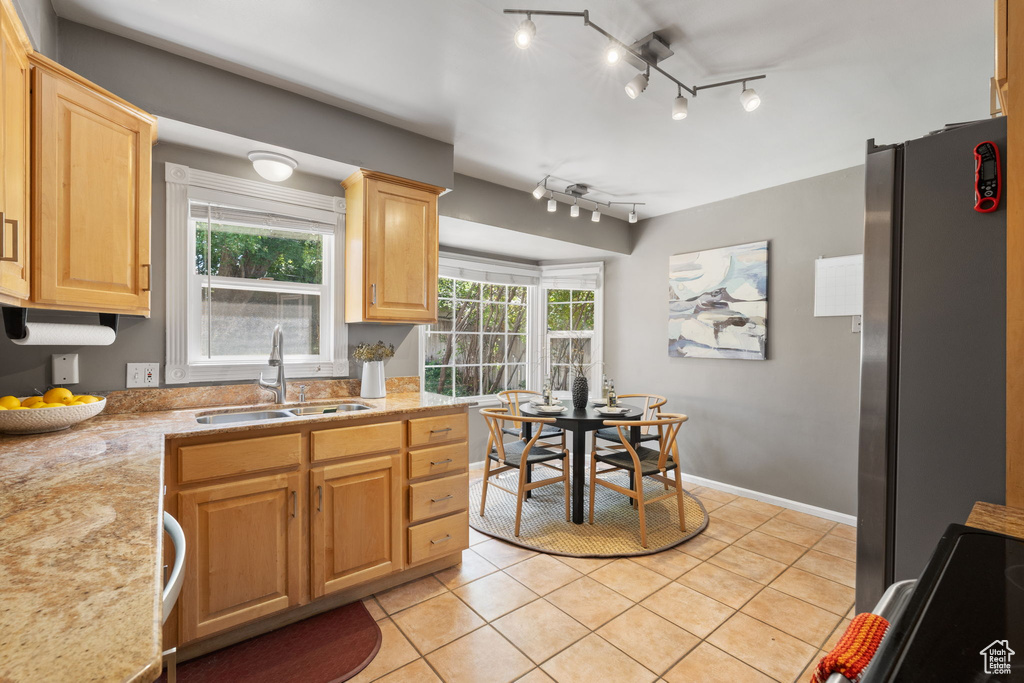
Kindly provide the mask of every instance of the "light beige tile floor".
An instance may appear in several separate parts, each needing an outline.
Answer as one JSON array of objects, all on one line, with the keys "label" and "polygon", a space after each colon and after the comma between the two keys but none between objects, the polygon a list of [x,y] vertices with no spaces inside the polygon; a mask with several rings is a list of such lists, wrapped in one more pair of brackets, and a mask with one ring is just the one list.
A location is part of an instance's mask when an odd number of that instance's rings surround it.
[{"label": "light beige tile floor", "polygon": [[472,531],[461,565],[392,589],[364,601],[384,633],[380,655],[353,681],[479,683],[604,681],[608,683],[628,682],[807,681],[813,663],[835,644],[853,616],[856,531],[851,527],[704,487],[691,490],[711,513],[708,531],[678,547],[651,556],[613,560],[556,557],[521,549]]}]

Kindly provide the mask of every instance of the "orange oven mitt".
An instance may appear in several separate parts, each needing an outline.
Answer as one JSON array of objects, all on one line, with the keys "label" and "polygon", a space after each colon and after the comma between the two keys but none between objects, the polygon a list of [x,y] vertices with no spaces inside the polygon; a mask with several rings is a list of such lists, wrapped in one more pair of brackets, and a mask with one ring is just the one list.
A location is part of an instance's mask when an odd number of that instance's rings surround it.
[{"label": "orange oven mitt", "polygon": [[812,676],[811,683],[825,683],[832,673],[839,673],[855,683],[859,681],[864,670],[876,652],[889,626],[889,622],[881,616],[870,613],[861,613],[854,618],[837,644],[829,654],[822,658]]}]

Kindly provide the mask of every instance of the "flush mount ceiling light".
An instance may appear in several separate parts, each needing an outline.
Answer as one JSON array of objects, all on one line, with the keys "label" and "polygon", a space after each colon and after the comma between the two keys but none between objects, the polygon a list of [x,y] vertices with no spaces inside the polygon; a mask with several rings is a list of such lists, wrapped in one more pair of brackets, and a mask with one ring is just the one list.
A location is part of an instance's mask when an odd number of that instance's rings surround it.
[{"label": "flush mount ceiling light", "polygon": [[248,157],[257,173],[266,180],[274,182],[281,182],[290,177],[298,164],[294,159],[284,155],[268,151],[255,151],[249,153]]},{"label": "flush mount ceiling light", "polygon": [[528,48],[532,41],[536,33],[536,26],[532,21],[528,12],[527,19],[520,24],[514,36],[514,41],[517,47],[524,49]]},{"label": "flush mount ceiling light", "polygon": [[551,176],[546,176],[543,180],[537,184],[536,188],[543,188],[540,193],[534,190],[533,194],[535,198],[540,199],[546,195],[550,197],[547,201],[547,212],[556,212],[559,197],[563,197],[567,204],[571,199],[569,214],[573,219],[579,217],[581,208],[581,202],[587,205],[592,205],[592,213],[591,218],[592,222],[601,222],[601,207],[610,208],[617,205],[633,207],[628,216],[630,224],[638,221],[636,206],[644,206],[644,202],[610,201],[601,201],[584,196],[593,191],[590,186],[579,183],[569,183],[562,180],[555,179],[555,185],[565,184],[565,190],[556,190],[548,186],[548,182]]},{"label": "flush mount ceiling light", "polygon": [[626,94],[634,100],[648,87],[651,70],[655,70],[677,86],[678,95],[673,104],[671,117],[675,120],[681,120],[687,117],[688,102],[681,91],[686,91],[692,97],[697,97],[698,91],[742,83],[741,103],[745,111],[752,112],[760,105],[760,98],[756,92],[746,86],[746,82],[767,78],[764,74],[703,85],[688,86],[659,66],[659,62],[674,54],[667,43],[658,33],[652,33],[631,44],[626,44],[590,20],[589,11],[556,11],[529,9],[505,9],[504,14],[526,15],[527,19],[520,24],[515,34],[515,44],[524,49],[530,45],[536,33],[536,26],[531,20],[532,15],[583,18],[584,26],[595,30],[608,40],[608,46],[605,51],[605,61],[611,65],[623,61],[627,62],[642,72],[633,77],[625,87]]}]

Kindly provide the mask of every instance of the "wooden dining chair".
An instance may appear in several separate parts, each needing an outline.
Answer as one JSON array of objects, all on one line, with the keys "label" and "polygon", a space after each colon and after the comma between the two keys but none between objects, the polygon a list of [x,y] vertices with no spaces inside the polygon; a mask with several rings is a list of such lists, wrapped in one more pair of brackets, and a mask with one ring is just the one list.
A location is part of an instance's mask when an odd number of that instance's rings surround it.
[{"label": "wooden dining chair", "polygon": [[[507,408],[486,408],[479,410],[489,429],[488,449],[484,470],[481,497],[480,516],[484,515],[489,485],[493,486],[516,496],[517,502],[514,535],[519,536],[524,498],[527,492],[540,487],[562,482],[564,486],[565,509],[566,521],[570,519],[569,453],[567,449],[555,449],[538,446],[538,441],[545,425],[554,422],[554,418],[530,417],[512,414]],[[528,442],[519,438],[506,443],[504,428],[508,425],[523,422],[537,423],[536,431]],[[513,469],[519,471],[517,489],[513,490],[490,481],[491,477]],[[560,476],[527,483],[527,470],[535,465],[558,471]],[[550,463],[556,460],[561,460],[561,469]],[[497,463],[497,468],[492,470],[492,462]]]},{"label": "wooden dining chair", "polygon": [[[594,511],[597,486],[603,486],[629,497],[635,502],[639,514],[641,545],[647,549],[645,506],[673,496],[677,497],[680,530],[685,532],[685,519],[678,456],[678,450],[674,446],[680,427],[689,418],[683,414],[659,413],[656,419],[636,421],[624,420],[608,420],[603,423],[605,427],[615,428],[623,449],[593,454],[590,465],[590,486],[589,523],[594,524]],[[638,426],[656,429],[658,433],[658,449],[638,445],[635,449],[630,441],[630,428]],[[649,477],[666,485],[675,485],[673,491],[645,500],[643,490],[643,477]],[[632,485],[628,488],[598,478],[598,475],[620,470],[632,473]],[[668,477],[668,471],[676,470],[674,479]],[[598,463],[609,467],[598,470]]]},{"label": "wooden dining chair", "polygon": [[[643,399],[641,421],[649,421],[656,420],[661,413],[661,407],[667,403],[667,399],[659,394],[619,394],[618,399],[627,401],[631,399]],[[591,450],[592,454],[617,450],[622,450],[621,440],[615,428],[606,427],[593,432]],[[649,426],[641,428],[639,443],[656,441],[660,438],[658,430]],[[614,445],[606,446],[600,446],[599,441],[610,442]]]},{"label": "wooden dining chair", "polygon": [[[500,401],[508,407],[510,414],[517,416],[521,415],[520,407],[522,403],[527,403],[533,399],[542,395],[540,392],[524,390],[506,390],[497,393]],[[565,431],[552,425],[543,425],[541,433],[542,440],[537,443],[541,447],[565,449],[566,445]],[[502,428],[503,433],[523,438],[521,424],[514,423]]]}]

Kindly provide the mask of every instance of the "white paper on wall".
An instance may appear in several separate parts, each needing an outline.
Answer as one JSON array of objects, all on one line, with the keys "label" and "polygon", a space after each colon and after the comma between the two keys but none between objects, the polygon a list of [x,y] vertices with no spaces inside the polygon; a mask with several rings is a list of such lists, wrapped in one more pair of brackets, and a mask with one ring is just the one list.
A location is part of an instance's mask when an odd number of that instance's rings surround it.
[{"label": "white paper on wall", "polygon": [[863,300],[863,254],[847,256],[817,259],[815,263],[815,288],[814,317],[837,316],[862,316]]}]

